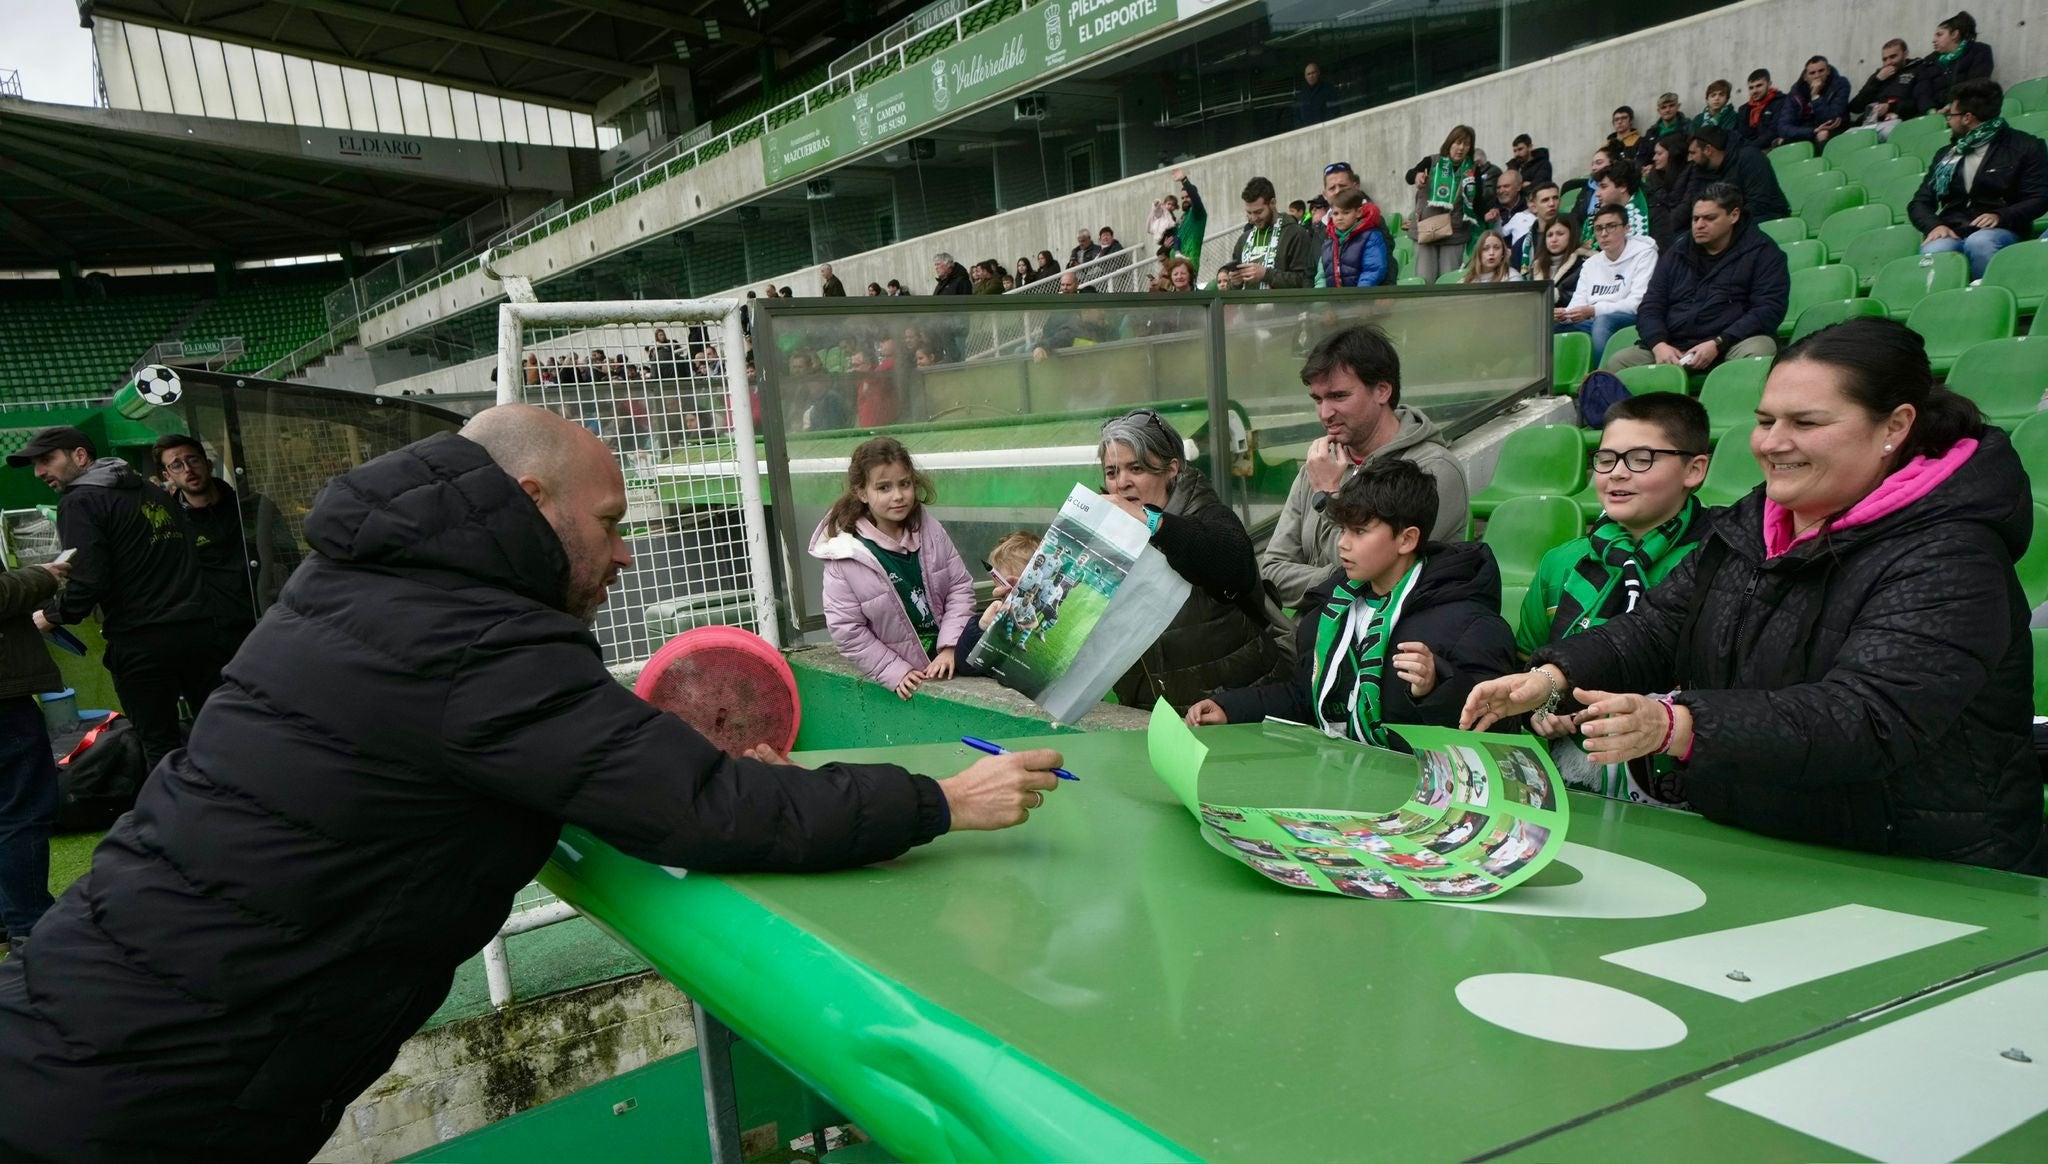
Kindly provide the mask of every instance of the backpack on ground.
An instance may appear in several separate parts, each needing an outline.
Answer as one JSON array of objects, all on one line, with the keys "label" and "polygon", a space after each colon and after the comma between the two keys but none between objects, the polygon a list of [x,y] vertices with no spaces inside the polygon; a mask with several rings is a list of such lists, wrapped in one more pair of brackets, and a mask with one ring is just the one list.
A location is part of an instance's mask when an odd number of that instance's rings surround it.
[{"label": "backpack on ground", "polygon": [[1596,370],[1587,375],[1580,385],[1577,396],[1577,408],[1581,419],[1588,428],[1603,428],[1609,410],[1614,405],[1631,397],[1631,392],[1616,374],[1604,370]]},{"label": "backpack on ground", "polygon": [[140,736],[129,719],[117,712],[86,734],[71,752],[58,762],[60,795],[54,830],[60,834],[103,830],[133,806],[148,770]]}]

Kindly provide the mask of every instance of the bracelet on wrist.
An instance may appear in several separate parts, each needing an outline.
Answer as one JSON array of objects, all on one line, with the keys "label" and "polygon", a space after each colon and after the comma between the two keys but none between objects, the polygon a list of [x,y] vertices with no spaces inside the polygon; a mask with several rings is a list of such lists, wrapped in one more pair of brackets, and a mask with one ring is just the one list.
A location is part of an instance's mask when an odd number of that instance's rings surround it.
[{"label": "bracelet on wrist", "polygon": [[1659,695],[1654,697],[1665,711],[1667,723],[1666,730],[1660,743],[1652,754],[1657,755],[1666,754],[1673,741],[1675,733],[1675,712],[1672,699],[1669,695]]},{"label": "bracelet on wrist", "polygon": [[1555,715],[1563,694],[1562,686],[1547,665],[1539,665],[1530,669],[1545,678],[1548,689],[1542,704],[1536,709],[1534,714],[1548,717]]}]

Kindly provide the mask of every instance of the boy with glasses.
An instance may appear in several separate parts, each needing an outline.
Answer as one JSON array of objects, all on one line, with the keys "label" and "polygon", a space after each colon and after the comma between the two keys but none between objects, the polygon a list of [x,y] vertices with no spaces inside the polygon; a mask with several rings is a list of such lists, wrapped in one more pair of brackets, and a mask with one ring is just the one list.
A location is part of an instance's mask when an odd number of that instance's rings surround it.
[{"label": "boy with glasses", "polygon": [[[1706,411],[1695,399],[1677,393],[1655,393],[1621,400],[1608,410],[1599,448],[1589,456],[1595,488],[1604,510],[1587,535],[1554,549],[1541,560],[1534,582],[1524,597],[1516,630],[1517,647],[1526,655],[1551,642],[1596,627],[1633,608],[1689,554],[1705,532],[1704,508],[1693,495],[1705,479],[1709,461],[1709,432]],[[1576,715],[1532,716],[1531,731],[1550,739],[1558,770],[1572,786],[1621,799],[1683,808],[1668,759],[1594,768],[1573,739],[1578,725]]]}]

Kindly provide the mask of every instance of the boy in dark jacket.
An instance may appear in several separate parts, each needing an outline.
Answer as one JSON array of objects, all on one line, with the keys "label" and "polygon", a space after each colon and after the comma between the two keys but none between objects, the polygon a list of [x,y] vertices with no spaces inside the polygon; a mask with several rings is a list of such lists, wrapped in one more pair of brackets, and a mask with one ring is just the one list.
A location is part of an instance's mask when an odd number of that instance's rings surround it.
[{"label": "boy in dark jacket", "polygon": [[1378,207],[1364,199],[1362,191],[1354,187],[1341,190],[1331,199],[1330,213],[1323,226],[1324,237],[1314,283],[1315,287],[1374,287],[1394,282],[1393,259]]},{"label": "boy in dark jacket", "polygon": [[1995,253],[2031,234],[2034,221],[2048,211],[2048,148],[2041,139],[2012,128],[2001,115],[2003,88],[1990,80],[1973,80],[1954,86],[1948,121],[1954,140],[1937,154],[1907,212],[1913,225],[1924,232],[1921,254],[1960,250],[1969,258],[1972,279],[1981,279]]},{"label": "boy in dark jacket", "polygon": [[1326,501],[1326,515],[1340,526],[1340,572],[1307,593],[1296,634],[1295,679],[1224,692],[1189,709],[1190,725],[1255,722],[1269,715],[1316,725],[1330,736],[1403,751],[1410,750],[1386,725],[1408,723],[1455,726],[1466,695],[1476,683],[1518,669],[1512,632],[1500,614],[1500,577],[1490,549],[1481,543],[1425,544],[1423,538],[1436,521],[1437,489],[1430,474],[1406,460],[1388,459],[1369,464]]},{"label": "boy in dark jacket", "polygon": [[48,887],[49,838],[58,798],[58,778],[46,725],[35,694],[63,688],[63,680],[31,618],[31,613],[56,591],[70,565],[54,563],[0,572],[0,929],[10,954],[24,950],[30,931],[51,903]]},{"label": "boy in dark jacket", "polygon": [[1729,183],[1711,185],[1694,205],[1692,235],[1662,255],[1637,314],[1639,346],[1610,354],[1607,365],[1614,370],[1651,363],[1676,364],[1697,375],[1724,360],[1776,354],[1776,330],[1787,312],[1789,281],[1786,258],[1775,242],[1746,222],[1742,191]]}]

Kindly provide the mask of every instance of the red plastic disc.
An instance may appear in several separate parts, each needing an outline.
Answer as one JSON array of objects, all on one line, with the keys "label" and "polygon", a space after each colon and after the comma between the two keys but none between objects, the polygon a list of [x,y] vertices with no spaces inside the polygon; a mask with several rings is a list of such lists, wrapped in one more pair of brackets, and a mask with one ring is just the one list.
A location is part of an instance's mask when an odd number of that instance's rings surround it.
[{"label": "red plastic disc", "polygon": [[652,704],[684,720],[728,754],[741,754],[763,742],[782,754],[793,748],[802,716],[793,672],[779,651],[755,633],[733,626],[698,627],[675,636],[657,651],[635,682],[635,693]]}]

